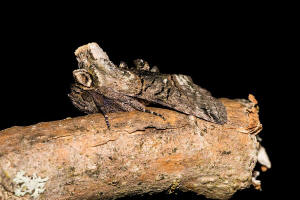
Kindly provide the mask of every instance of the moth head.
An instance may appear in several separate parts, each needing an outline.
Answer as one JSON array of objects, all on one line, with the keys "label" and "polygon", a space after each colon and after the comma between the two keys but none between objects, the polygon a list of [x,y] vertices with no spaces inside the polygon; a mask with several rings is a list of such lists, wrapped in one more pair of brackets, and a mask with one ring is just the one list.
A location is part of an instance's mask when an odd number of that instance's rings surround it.
[{"label": "moth head", "polygon": [[75,52],[79,65],[80,69],[73,71],[73,74],[77,82],[86,89],[92,88],[96,88],[101,91],[108,88],[119,93],[125,94],[133,96],[137,94],[141,91],[142,84],[139,76],[127,69],[125,65],[122,64],[121,67],[118,67],[112,63],[106,53],[95,43],[90,43],[78,48]]},{"label": "moth head", "polygon": [[76,81],[77,82],[82,85],[89,88],[92,86],[92,80],[91,76],[88,72],[87,70],[83,69],[76,69],[78,70],[74,70],[73,73],[74,78]]}]

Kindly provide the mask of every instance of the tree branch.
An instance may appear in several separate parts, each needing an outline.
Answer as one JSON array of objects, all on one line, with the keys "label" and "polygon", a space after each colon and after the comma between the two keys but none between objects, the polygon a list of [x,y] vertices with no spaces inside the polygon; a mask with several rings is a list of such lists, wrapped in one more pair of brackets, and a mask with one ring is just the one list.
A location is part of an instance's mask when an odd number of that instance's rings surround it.
[{"label": "tree branch", "polygon": [[[130,112],[108,114],[112,130],[108,130],[102,115],[96,114],[56,121],[39,123],[35,125],[23,127],[11,127],[0,132],[0,199],[18,199],[31,199],[36,194],[37,199],[59,200],[66,199],[107,199],[121,197],[133,194],[155,193],[167,190],[171,193],[178,189],[184,191],[193,191],[209,198],[220,199],[228,199],[238,190],[251,186],[252,173],[257,161],[258,143],[255,136],[262,128],[258,116],[258,111],[254,97],[250,96],[249,100],[240,100],[220,99],[225,106],[228,114],[228,122],[224,125],[215,124],[190,116],[166,109],[150,108],[152,110],[163,115],[166,120],[150,114],[136,111]],[[30,192],[30,187],[34,188]]]}]

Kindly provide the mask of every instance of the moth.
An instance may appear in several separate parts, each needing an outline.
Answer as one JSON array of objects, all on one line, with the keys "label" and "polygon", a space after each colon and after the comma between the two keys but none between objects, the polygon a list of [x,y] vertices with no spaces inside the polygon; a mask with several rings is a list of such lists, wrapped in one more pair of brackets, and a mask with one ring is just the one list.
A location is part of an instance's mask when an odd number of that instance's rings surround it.
[{"label": "moth", "polygon": [[72,85],[69,96],[73,104],[80,110],[88,114],[93,113],[101,113],[104,115],[108,128],[110,128],[107,114],[115,112],[127,112],[135,110],[151,113],[160,117],[165,118],[160,114],[149,110],[145,107],[150,103],[158,104],[186,114],[190,114],[207,121],[219,124],[223,124],[227,122],[227,115],[225,107],[222,103],[212,96],[210,92],[193,83],[191,77],[180,74],[161,74],[156,66],[151,68],[147,62],[141,59],[134,60],[134,67],[130,68],[122,61],[118,67],[112,63],[106,53],[101,49],[97,43],[90,43],[78,48],[75,52],[78,62],[78,68],[72,72],[76,83]]}]

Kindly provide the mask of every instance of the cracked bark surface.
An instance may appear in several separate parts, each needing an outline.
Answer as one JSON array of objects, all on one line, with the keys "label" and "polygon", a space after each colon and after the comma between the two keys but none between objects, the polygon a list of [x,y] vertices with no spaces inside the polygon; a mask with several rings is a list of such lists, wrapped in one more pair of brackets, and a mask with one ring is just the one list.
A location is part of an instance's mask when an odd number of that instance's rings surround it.
[{"label": "cracked bark surface", "polygon": [[17,197],[14,192],[17,185],[13,180],[17,173],[22,170],[29,176],[36,174],[40,177],[48,177],[44,191],[36,199],[60,200],[67,199],[111,199],[136,194],[154,193],[164,191],[174,192],[176,190],[193,191],[200,195],[215,199],[228,199],[237,191],[251,186],[252,173],[257,161],[257,154],[258,142],[255,136],[262,128],[259,121],[255,98],[250,95],[249,100],[240,100],[220,99],[226,107],[228,115],[228,123],[221,125],[212,123],[171,110],[156,108],[148,108],[165,116],[166,120],[150,114],[136,111],[109,114],[111,130],[107,129],[102,114],[95,114],[55,121],[39,123],[31,126],[21,127],[16,126],[0,131],[0,199],[31,199],[30,193],[22,197]]}]

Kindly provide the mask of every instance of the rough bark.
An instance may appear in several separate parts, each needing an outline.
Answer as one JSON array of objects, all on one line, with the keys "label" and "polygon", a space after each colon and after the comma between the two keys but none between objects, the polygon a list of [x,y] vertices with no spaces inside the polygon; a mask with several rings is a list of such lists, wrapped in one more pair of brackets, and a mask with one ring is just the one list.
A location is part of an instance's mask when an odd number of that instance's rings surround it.
[{"label": "rough bark", "polygon": [[124,113],[115,113],[108,115],[112,128],[108,130],[102,115],[96,114],[56,121],[39,123],[35,125],[23,127],[11,127],[0,132],[0,199],[31,199],[33,192],[29,192],[22,198],[15,195],[17,188],[26,190],[25,184],[16,182],[17,174],[23,171],[25,176],[33,180],[44,177],[44,191],[37,194],[36,199],[60,200],[67,199],[108,199],[121,197],[134,194],[153,193],[164,191],[174,192],[175,190],[192,191],[209,198],[220,199],[229,199],[236,191],[250,186],[254,166],[256,166],[258,142],[255,136],[262,128],[258,116],[258,109],[254,97],[250,96],[249,100],[240,100],[220,99],[226,107],[228,115],[228,121],[224,126],[212,123],[174,111],[156,108],[149,108],[165,116],[166,120],[150,114],[136,111]]}]

